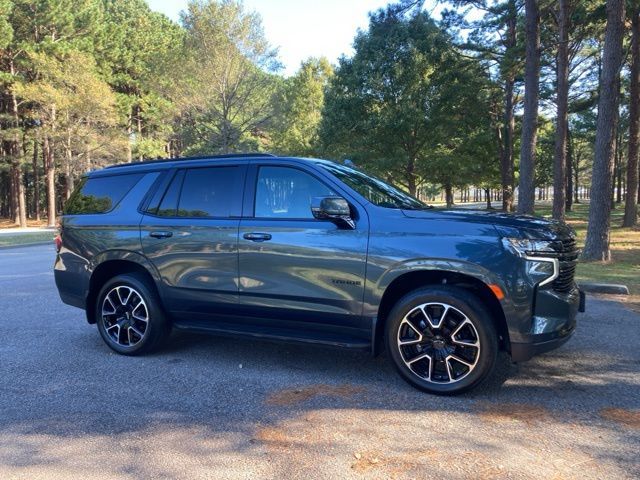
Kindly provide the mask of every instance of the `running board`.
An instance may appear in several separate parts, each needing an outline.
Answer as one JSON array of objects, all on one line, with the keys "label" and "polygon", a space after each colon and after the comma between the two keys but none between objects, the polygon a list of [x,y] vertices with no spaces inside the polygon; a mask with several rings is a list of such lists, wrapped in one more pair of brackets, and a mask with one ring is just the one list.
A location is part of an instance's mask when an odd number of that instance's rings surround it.
[{"label": "running board", "polygon": [[360,350],[371,351],[371,343],[358,337],[341,335],[329,332],[319,331],[311,331],[301,332],[280,327],[271,327],[243,324],[241,329],[231,323],[213,322],[209,323],[178,320],[173,325],[176,330],[235,337],[247,337],[279,342],[312,344]]}]

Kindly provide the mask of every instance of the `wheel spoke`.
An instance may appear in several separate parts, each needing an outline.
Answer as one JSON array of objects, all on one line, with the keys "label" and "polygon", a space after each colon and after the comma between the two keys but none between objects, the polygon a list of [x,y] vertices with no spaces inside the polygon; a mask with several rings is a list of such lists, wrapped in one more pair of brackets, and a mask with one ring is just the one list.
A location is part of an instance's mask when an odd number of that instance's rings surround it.
[{"label": "wheel spoke", "polygon": [[401,346],[411,345],[419,343],[423,340],[423,336],[421,332],[405,317],[401,323],[401,327],[405,323],[418,337],[417,339],[405,340],[398,338],[398,345]]},{"label": "wheel spoke", "polygon": [[444,319],[450,309],[450,305],[440,304],[445,309],[436,323],[433,318],[430,314],[429,315],[425,307],[434,304],[427,304],[424,306],[422,306],[422,310],[432,328],[437,329],[441,328]]},{"label": "wheel spoke", "polygon": [[446,359],[447,365],[451,359],[455,361],[463,364],[472,369],[473,365],[473,364],[468,362],[468,361],[463,359],[458,356],[451,354],[453,355],[449,355]]},{"label": "wheel spoke", "polygon": [[[426,354],[419,355],[416,357],[406,362],[410,367],[415,363],[419,361],[424,359],[428,360],[428,364],[427,375],[426,379],[431,382],[431,376],[432,366],[433,362],[431,356],[425,353]],[[423,378],[425,378],[424,376],[420,375],[414,370],[413,370],[416,374]]]},{"label": "wheel spoke", "polygon": [[108,332],[113,329],[115,328],[119,330],[120,328],[121,327],[117,324],[113,324],[105,329],[106,332]]},{"label": "wheel spoke", "polygon": [[[132,317],[136,319],[137,320],[142,321],[146,323],[148,322],[148,315],[145,304],[141,302],[132,310]],[[141,316],[136,313],[140,307],[144,307],[144,316]]]},{"label": "wheel spoke", "polygon": [[[134,290],[127,287],[118,287],[116,290],[118,298],[121,304],[121,305],[126,306]],[[128,291],[128,293],[124,301],[122,298],[120,291],[126,288]]]},{"label": "wheel spoke", "polygon": [[464,326],[469,325],[473,329],[475,334],[475,329],[471,321],[466,317],[463,322],[462,321],[451,334],[450,337],[451,341],[456,344],[461,345],[477,348],[479,347],[479,340],[477,338],[475,342],[470,342],[456,339],[456,336]]}]

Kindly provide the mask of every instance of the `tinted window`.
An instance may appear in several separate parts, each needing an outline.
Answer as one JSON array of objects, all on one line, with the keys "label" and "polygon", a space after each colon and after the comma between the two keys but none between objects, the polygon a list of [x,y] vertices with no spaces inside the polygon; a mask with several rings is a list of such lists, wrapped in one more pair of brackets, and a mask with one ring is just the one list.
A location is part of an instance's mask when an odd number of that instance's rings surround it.
[{"label": "tinted window", "polygon": [[397,188],[379,179],[342,165],[332,165],[323,163],[318,165],[334,175],[375,205],[388,208],[411,209],[423,209],[431,207]]},{"label": "tinted window", "polygon": [[114,208],[137,182],[142,178],[143,174],[130,174],[105,177],[89,178],[84,178],[65,204],[64,213],[73,215],[78,214],[95,214],[108,212]]},{"label": "tinted window", "polygon": [[177,216],[177,207],[184,176],[184,170],[181,171],[177,172],[170,184],[163,197],[159,207],[157,210],[157,215],[162,216]]},{"label": "tinted window", "polygon": [[311,198],[318,196],[330,196],[335,194],[332,190],[314,177],[298,169],[283,167],[260,167],[256,189],[255,206],[255,217],[270,218],[313,218],[311,211]]},{"label": "tinted window", "polygon": [[241,175],[241,169],[237,167],[215,167],[207,168],[188,169],[185,173],[178,205],[177,215],[184,217],[230,217],[232,206],[238,203],[242,194]]}]

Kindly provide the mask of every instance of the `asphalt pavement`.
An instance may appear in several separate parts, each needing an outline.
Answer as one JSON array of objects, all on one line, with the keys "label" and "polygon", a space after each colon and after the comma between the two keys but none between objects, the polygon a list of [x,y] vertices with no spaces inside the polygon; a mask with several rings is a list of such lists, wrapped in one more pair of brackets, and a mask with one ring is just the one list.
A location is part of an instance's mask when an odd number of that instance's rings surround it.
[{"label": "asphalt pavement", "polygon": [[577,333],[563,348],[515,366],[502,356],[496,374],[477,390],[459,397],[435,397],[415,391],[397,376],[388,360],[350,351],[179,333],[165,350],[146,357],[133,358],[115,355],[103,343],[95,327],[87,324],[82,311],[62,304],[55,288],[52,271],[54,254],[52,245],[0,250],[0,479],[249,479],[436,478],[440,479],[517,478],[571,479],[640,478],[640,315],[615,302],[587,298],[587,313],[580,315]]}]

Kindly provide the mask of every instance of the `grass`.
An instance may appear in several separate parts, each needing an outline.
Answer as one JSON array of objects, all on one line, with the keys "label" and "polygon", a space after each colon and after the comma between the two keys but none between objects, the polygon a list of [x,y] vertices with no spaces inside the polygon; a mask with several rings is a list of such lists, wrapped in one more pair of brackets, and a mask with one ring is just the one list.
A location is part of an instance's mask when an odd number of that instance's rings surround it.
[{"label": "grass", "polygon": [[[20,226],[16,224],[11,220],[0,216],[0,230],[7,229],[16,229]],[[46,227],[47,223],[46,219],[41,220],[37,220],[27,219],[27,227]]]},{"label": "grass", "polygon": [[[611,240],[612,262],[579,262],[577,269],[577,282],[583,282],[615,283],[627,285],[631,293],[630,302],[640,305],[640,228],[622,228],[623,206],[619,206],[612,212],[611,229]],[[566,221],[576,230],[580,246],[584,245],[588,222],[588,204],[579,204],[573,206],[573,211],[567,212]],[[551,206],[543,206],[536,209],[536,214],[547,217],[551,217]]]},{"label": "grass", "polygon": [[32,232],[26,233],[4,234],[0,235],[0,247],[25,245],[49,241],[53,246],[53,240],[55,233],[51,231],[47,232]]}]

